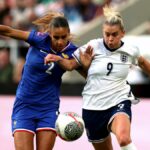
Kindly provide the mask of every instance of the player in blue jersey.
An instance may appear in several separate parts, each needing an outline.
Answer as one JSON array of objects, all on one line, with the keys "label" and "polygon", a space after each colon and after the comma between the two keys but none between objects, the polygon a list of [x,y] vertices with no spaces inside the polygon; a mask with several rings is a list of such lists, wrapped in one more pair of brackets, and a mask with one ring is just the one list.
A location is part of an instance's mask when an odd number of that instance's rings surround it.
[{"label": "player in blue jersey", "polygon": [[11,28],[11,27],[0,25],[0,35],[9,37],[20,40],[23,40],[30,44],[22,74],[22,77],[17,90],[12,115],[12,129],[14,140],[16,150],[34,150],[34,136],[36,133],[36,149],[41,150],[52,150],[55,142],[56,135],[55,126],[55,122],[57,118],[59,109],[60,99],[59,97],[60,95],[61,78],[65,71],[58,64],[54,62],[44,65],[44,57],[49,53],[58,55],[61,57],[69,59],[72,58],[72,54],[77,48],[71,41],[71,35],[69,25],[67,19],[61,13],[51,12],[33,22],[36,25],[42,27],[43,32],[39,32],[35,30],[33,30],[30,32],[23,31]]}]

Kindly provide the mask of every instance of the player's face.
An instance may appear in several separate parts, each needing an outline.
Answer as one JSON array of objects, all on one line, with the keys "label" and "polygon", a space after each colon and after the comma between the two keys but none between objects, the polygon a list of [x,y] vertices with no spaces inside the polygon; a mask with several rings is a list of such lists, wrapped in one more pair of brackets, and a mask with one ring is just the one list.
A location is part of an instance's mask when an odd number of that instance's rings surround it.
[{"label": "player's face", "polygon": [[68,28],[61,27],[55,28],[57,27],[52,27],[50,33],[51,39],[52,49],[57,50],[55,51],[60,51],[64,49],[66,46],[68,42],[69,38],[69,32]]},{"label": "player's face", "polygon": [[121,43],[121,40],[125,33],[126,32],[122,31],[119,25],[110,25],[104,24],[103,27],[103,34],[104,40],[106,44],[110,49],[114,49],[120,47]]}]

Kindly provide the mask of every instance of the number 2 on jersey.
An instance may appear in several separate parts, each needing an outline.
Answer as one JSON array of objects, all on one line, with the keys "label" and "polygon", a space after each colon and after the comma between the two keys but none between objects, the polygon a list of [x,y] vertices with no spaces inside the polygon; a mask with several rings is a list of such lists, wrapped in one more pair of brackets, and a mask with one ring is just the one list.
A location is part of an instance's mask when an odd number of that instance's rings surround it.
[{"label": "number 2 on jersey", "polygon": [[107,69],[108,71],[106,75],[108,76],[111,72],[113,68],[113,64],[109,62],[107,65]]},{"label": "number 2 on jersey", "polygon": [[51,70],[52,70],[54,66],[54,62],[50,62],[52,63],[48,63],[49,68],[46,70],[46,74],[47,73],[51,75],[52,74]]}]

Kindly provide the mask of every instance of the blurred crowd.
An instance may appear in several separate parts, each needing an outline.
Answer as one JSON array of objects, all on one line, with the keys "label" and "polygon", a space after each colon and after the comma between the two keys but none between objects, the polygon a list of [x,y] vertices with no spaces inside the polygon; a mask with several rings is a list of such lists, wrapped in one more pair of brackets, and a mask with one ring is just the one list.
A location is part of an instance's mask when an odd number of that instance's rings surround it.
[{"label": "blurred crowd", "polygon": [[[91,21],[97,17],[101,16],[102,14],[102,8],[105,4],[112,5],[120,5],[120,3],[128,1],[126,0],[0,0],[0,24],[2,24],[10,26],[18,29],[25,30],[31,30],[35,27],[32,25],[32,21],[49,11],[56,11],[63,12],[69,22],[71,30],[74,32],[83,24]],[[11,53],[9,52],[11,51],[9,45],[7,44],[10,39],[0,36],[0,83],[9,83],[11,82],[18,83],[21,77],[22,68],[25,61],[25,57],[28,47],[24,42],[19,41],[17,44],[17,61],[12,62],[10,58]]]}]

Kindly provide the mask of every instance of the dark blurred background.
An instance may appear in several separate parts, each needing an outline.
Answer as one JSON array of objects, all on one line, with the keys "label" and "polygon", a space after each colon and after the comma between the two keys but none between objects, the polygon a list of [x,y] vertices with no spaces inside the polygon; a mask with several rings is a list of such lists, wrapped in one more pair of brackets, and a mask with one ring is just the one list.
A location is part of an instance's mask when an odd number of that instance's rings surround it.
[{"label": "dark blurred background", "polygon": [[[150,1],[146,0],[138,1],[140,0],[0,0],[0,24],[4,24],[16,28],[23,30],[30,30],[35,27],[30,23],[45,13],[50,10],[63,12],[68,19],[71,28],[71,32],[76,35],[77,39],[78,39],[75,43],[79,46],[83,45],[91,39],[96,38],[102,37],[102,33],[101,30],[103,17],[102,8],[106,4],[111,5],[120,11],[123,17],[126,29],[126,35],[124,40],[139,47],[141,54],[150,60],[150,15],[149,11]],[[24,64],[26,54],[28,49],[28,45],[24,42],[11,39],[0,36],[0,95],[15,95],[17,87],[21,77],[22,68]],[[131,71],[128,77],[128,81],[131,85],[133,93],[138,97],[150,97],[150,78],[137,67],[131,69]],[[67,72],[63,77],[63,83],[61,89],[61,95],[70,96],[80,96],[84,85],[86,81],[75,71]]]}]

